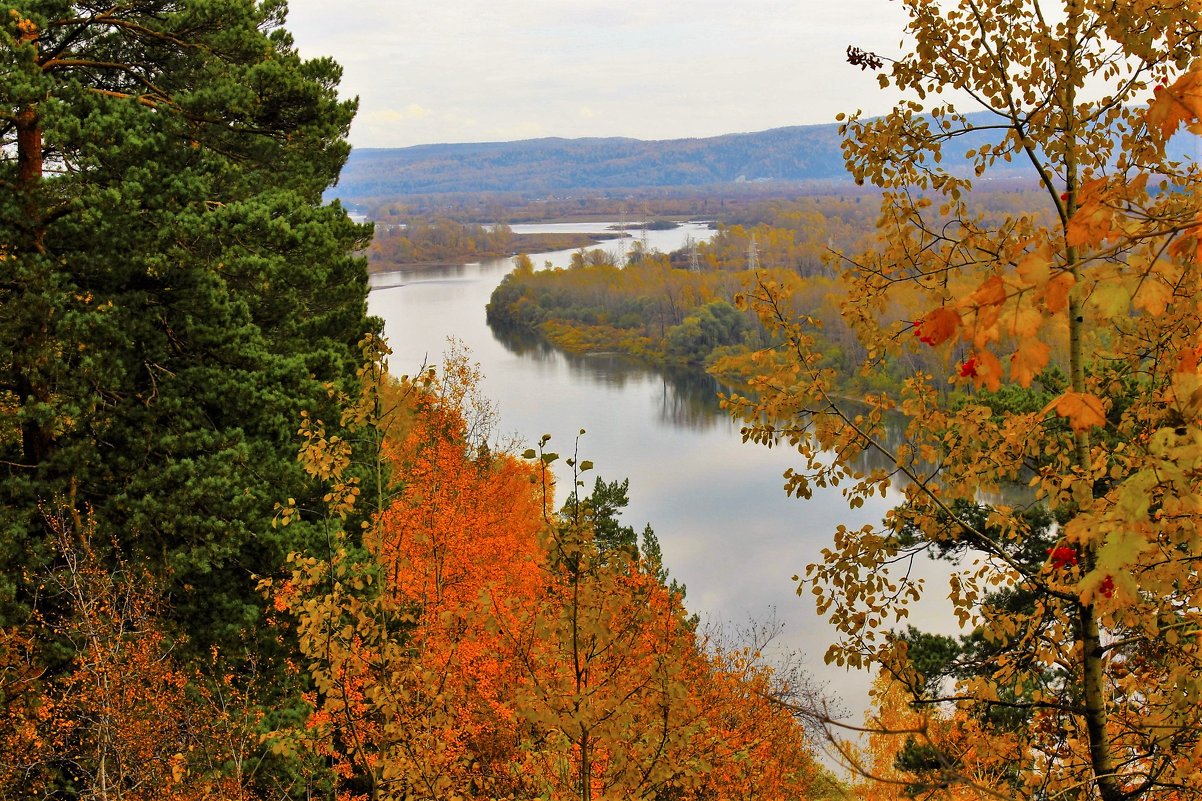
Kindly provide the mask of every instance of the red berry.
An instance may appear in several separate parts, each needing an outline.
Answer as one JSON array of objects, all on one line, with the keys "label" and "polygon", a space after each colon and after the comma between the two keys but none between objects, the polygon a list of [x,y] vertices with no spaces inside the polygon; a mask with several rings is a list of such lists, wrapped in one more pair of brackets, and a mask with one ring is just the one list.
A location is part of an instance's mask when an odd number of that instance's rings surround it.
[{"label": "red berry", "polygon": [[1078,558],[1076,550],[1070,546],[1065,545],[1061,545],[1047,550],[1054,568],[1061,570],[1068,566],[1075,566],[1078,562]]}]

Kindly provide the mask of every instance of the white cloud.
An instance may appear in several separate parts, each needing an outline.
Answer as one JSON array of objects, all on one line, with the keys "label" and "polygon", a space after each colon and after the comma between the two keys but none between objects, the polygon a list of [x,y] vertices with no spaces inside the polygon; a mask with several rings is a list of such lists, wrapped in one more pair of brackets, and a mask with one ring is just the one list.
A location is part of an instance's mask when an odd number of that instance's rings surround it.
[{"label": "white cloud", "polygon": [[860,108],[883,110],[892,98],[879,92],[872,77],[844,64],[844,50],[850,42],[880,48],[901,38],[902,22],[897,5],[881,0],[845,0],[837,4],[816,0],[744,0],[736,5],[715,0],[470,0],[449,0],[436,4],[397,4],[389,0],[290,0],[290,26],[303,56],[332,55],[344,67],[343,94],[360,98],[361,115],[352,132],[352,142],[367,146],[398,146],[437,141],[474,141],[520,135],[521,130],[566,137],[617,135],[650,138],[702,136],[832,120],[835,113]]}]

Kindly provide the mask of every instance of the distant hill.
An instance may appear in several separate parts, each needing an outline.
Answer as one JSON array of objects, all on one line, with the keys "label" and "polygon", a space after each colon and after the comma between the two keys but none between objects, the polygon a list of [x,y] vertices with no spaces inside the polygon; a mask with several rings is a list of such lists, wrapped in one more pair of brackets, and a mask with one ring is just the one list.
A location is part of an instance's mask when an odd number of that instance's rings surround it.
[{"label": "distant hill", "polygon": [[446,193],[507,192],[548,192],[573,190],[715,185],[744,181],[802,181],[846,178],[840,153],[837,124],[780,128],[757,133],[731,134],[707,138],[648,141],[627,138],[541,139],[494,143],[425,145],[393,149],[354,149],[336,190],[343,199]]},{"label": "distant hill", "polygon": [[[544,138],[511,142],[425,145],[392,149],[354,149],[334,193],[345,200],[453,193],[532,192],[546,193],[593,190],[715,186],[743,182],[824,182],[849,180],[840,150],[838,124],[785,127],[754,133],[735,133],[715,137],[650,141],[627,138]],[[946,152],[943,165],[955,171],[971,169],[959,156],[967,149],[981,146],[994,132],[985,132],[958,138],[959,153]],[[1003,177],[1000,163],[993,176]]]}]

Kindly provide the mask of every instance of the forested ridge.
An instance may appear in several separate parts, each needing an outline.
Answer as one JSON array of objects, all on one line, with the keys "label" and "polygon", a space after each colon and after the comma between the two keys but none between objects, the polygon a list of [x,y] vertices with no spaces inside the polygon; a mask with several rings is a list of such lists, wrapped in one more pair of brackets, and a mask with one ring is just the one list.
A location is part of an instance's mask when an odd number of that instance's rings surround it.
[{"label": "forested ridge", "polygon": [[[652,141],[622,138],[538,139],[513,142],[425,145],[396,149],[374,148],[355,150],[339,183],[338,194],[349,201],[421,195],[498,192],[562,192],[571,190],[620,189],[626,190],[650,187],[718,187],[745,182],[823,182],[850,183],[841,154],[837,123],[783,128],[706,138]],[[949,159],[968,172],[972,165],[958,155],[987,140],[978,134],[957,143],[958,154],[948,153]]]}]

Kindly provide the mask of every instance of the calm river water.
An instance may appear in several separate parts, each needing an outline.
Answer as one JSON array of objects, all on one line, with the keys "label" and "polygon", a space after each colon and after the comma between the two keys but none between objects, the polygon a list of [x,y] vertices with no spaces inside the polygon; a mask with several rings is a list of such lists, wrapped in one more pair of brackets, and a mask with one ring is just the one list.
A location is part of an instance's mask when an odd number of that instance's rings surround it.
[{"label": "calm river water", "polygon": [[[570,454],[577,431],[587,430],[580,442],[580,457],[595,462],[594,474],[609,480],[630,478],[630,502],[623,521],[639,530],[649,521],[661,541],[665,564],[673,576],[687,585],[686,605],[705,619],[735,625],[774,617],[785,626],[776,646],[805,653],[807,669],[842,699],[852,723],[861,721],[871,676],[824,666],[821,658],[832,637],[828,624],[816,616],[811,595],[797,596],[792,578],[817,558],[839,523],[855,526],[880,519],[888,506],[884,500],[850,511],[837,490],[822,492],[806,502],[784,496],[782,473],[791,463],[789,452],[741,443],[738,427],[718,408],[715,385],[706,376],[667,378],[613,356],[570,357],[533,343],[501,343],[486,325],[484,307],[494,287],[513,266],[509,258],[442,269],[375,275],[369,302],[371,312],[385,320],[385,333],[393,350],[389,367],[396,374],[413,374],[425,363],[438,363],[452,336],[464,342],[485,373],[484,391],[498,406],[501,430],[534,445],[542,434],[551,434],[550,450]],[[648,232],[647,246],[664,252],[681,247],[688,236],[701,241],[713,233],[698,223],[672,230]],[[608,223],[513,226],[515,232],[602,231]],[[531,255],[536,267],[568,265],[572,250]],[[619,251],[623,245],[610,241],[598,247]]]}]

